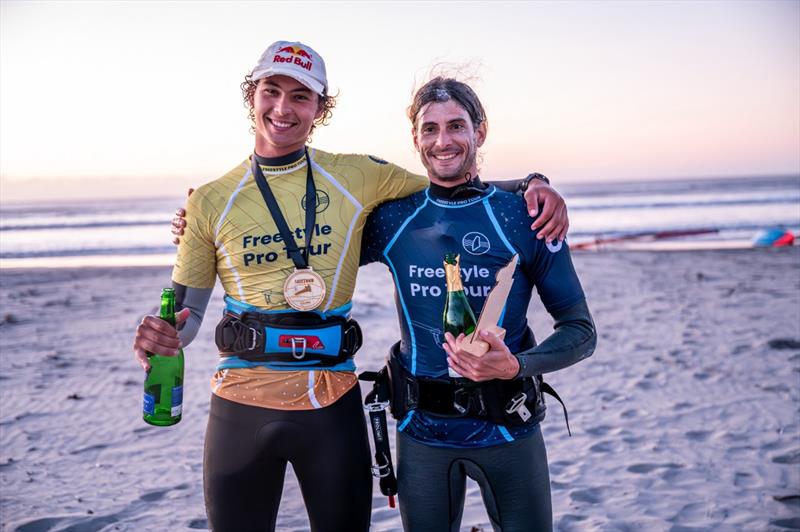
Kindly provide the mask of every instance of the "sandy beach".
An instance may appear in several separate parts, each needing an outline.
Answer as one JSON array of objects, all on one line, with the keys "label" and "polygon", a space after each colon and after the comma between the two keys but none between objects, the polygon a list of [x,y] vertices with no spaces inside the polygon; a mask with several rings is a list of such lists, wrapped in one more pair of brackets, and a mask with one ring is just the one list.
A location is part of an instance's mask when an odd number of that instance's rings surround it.
[{"label": "sandy beach", "polygon": [[[552,400],[543,428],[550,463],[555,529],[562,530],[800,530],[800,247],[778,249],[580,252],[573,255],[599,331],[599,347],[590,359],[547,378],[568,405],[573,437],[568,436],[559,404]],[[215,293],[199,338],[186,349],[186,377],[183,421],[173,428],[150,427],[141,420],[143,374],[130,351],[134,329],[143,314],[155,311],[161,287],[169,285],[169,267],[115,267],[1,270],[0,287],[0,526],[3,531],[187,530],[207,528],[202,496],[202,449],[215,355],[212,330],[221,309],[221,293]],[[390,278],[381,265],[361,269],[354,310],[367,338],[357,358],[360,369],[377,369],[398,334]],[[280,530],[306,530],[308,525],[296,480],[289,474],[278,522]],[[471,484],[461,529],[491,530],[477,487]],[[401,530],[398,510],[388,508],[375,483],[372,524],[375,531]],[[537,301],[528,314],[538,339],[548,336],[552,322]]]}]

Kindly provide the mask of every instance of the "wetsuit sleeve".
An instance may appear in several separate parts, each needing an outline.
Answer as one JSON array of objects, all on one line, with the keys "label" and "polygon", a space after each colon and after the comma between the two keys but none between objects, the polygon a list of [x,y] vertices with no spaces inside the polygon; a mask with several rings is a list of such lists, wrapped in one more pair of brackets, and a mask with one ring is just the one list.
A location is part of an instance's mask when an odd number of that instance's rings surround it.
[{"label": "wetsuit sleeve", "polygon": [[172,275],[173,282],[195,288],[213,288],[216,280],[216,250],[213,225],[213,221],[217,214],[217,209],[207,198],[208,188],[202,187],[190,196],[187,202],[186,213],[186,225],[184,229],[184,236],[181,238]]},{"label": "wetsuit sleeve", "polygon": [[387,257],[383,254],[390,242],[396,235],[399,228],[418,205],[421,200],[418,194],[404,199],[386,202],[379,205],[371,212],[366,221],[362,237],[360,265],[364,265],[375,262],[387,264]]},{"label": "wetsuit sleeve", "polygon": [[596,345],[596,332],[580,282],[574,268],[566,241],[548,244],[541,240],[525,241],[523,270],[530,280],[534,284],[545,307],[555,321],[554,332],[539,345],[516,355],[520,363],[520,376],[530,376],[553,371],[569,366],[591,355]]},{"label": "wetsuit sleeve", "polygon": [[196,336],[198,332],[204,316],[213,288],[204,289],[188,287],[179,283],[173,282],[172,284],[175,291],[176,301],[176,312],[186,308],[190,309],[190,314],[186,321],[184,321],[178,332],[183,346],[188,346]]},{"label": "wetsuit sleeve", "polygon": [[378,231],[379,223],[378,219],[379,215],[379,211],[374,211],[368,216],[362,236],[362,240],[360,262],[360,267],[375,262],[380,262],[382,257],[381,248],[382,234]]},{"label": "wetsuit sleeve", "polygon": [[523,271],[535,286],[542,302],[547,310],[551,315],[560,310],[571,306],[585,298],[580,282],[574,268],[566,241],[556,242],[549,244],[532,237],[523,243]]},{"label": "wetsuit sleeve", "polygon": [[520,188],[525,179],[520,178],[520,179],[509,180],[503,181],[488,181],[487,183],[494,186],[499,189],[508,192],[522,195],[525,192]]},{"label": "wetsuit sleeve", "polygon": [[519,362],[520,368],[517,377],[529,377],[562,369],[578,362],[588,357],[595,351],[597,337],[595,327],[585,299],[570,306],[551,311],[554,321],[554,333],[549,336],[539,345],[515,355]]}]

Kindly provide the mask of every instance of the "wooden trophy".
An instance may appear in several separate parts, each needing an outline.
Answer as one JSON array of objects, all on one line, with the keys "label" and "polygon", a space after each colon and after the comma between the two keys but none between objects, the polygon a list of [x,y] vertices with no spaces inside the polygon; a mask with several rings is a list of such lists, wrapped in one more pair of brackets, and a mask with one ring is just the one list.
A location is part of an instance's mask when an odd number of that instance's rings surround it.
[{"label": "wooden trophy", "polygon": [[464,338],[461,342],[457,342],[457,348],[464,350],[475,356],[481,356],[489,350],[489,344],[479,338],[479,332],[483,330],[491,332],[503,339],[506,331],[498,325],[504,307],[513,283],[513,276],[518,260],[516,253],[507,264],[496,273],[496,283],[488,295],[480,315],[475,331]]}]

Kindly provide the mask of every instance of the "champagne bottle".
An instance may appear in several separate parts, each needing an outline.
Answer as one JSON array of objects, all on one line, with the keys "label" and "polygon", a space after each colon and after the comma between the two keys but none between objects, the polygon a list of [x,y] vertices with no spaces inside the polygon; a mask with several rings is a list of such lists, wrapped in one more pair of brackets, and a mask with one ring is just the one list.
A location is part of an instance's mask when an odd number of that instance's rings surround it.
[{"label": "champagne bottle", "polygon": [[[459,263],[459,255],[452,253],[446,253],[444,260],[444,265],[447,289],[443,318],[443,330],[450,333],[455,337],[462,333],[468,335],[475,331],[477,325],[477,321],[471,308],[462,284]],[[463,377],[448,366],[448,376],[456,378]]]},{"label": "champagne bottle", "polygon": [[[181,348],[176,356],[162,356],[155,353],[147,352],[150,364],[144,384],[144,399],[143,420],[152,425],[165,426],[173,425],[181,421],[183,394],[184,356]],[[174,326],[175,322],[175,294],[173,289],[164,287],[161,297],[161,304],[159,317]]]}]

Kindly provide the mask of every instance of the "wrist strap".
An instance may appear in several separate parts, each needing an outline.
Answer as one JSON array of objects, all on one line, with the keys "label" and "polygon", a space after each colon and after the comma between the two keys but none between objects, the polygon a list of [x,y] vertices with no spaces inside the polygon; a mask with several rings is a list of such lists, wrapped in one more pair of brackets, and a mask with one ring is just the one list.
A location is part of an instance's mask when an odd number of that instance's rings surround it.
[{"label": "wrist strap", "polygon": [[532,173],[525,177],[521,185],[521,189],[524,191],[527,190],[531,180],[536,179],[540,180],[550,185],[550,180],[544,175],[540,173]]}]

